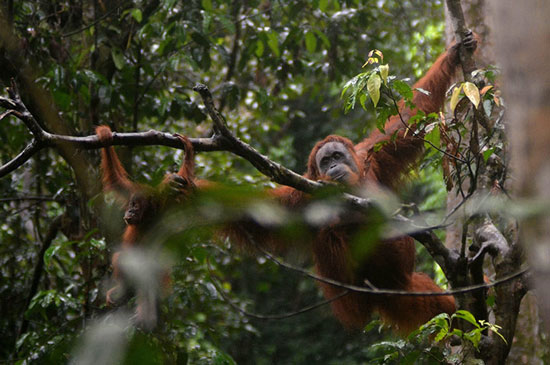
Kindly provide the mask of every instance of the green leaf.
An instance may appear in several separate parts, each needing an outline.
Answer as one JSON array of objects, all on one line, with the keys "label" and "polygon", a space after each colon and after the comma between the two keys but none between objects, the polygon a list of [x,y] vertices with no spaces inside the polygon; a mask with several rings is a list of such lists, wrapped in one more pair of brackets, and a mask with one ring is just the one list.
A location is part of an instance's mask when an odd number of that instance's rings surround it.
[{"label": "green leaf", "polygon": [[52,245],[54,246],[50,246],[45,252],[43,257],[46,268],[48,268],[50,264],[51,260],[52,257],[59,251],[60,247],[59,245]]},{"label": "green leaf", "polygon": [[219,22],[223,25],[224,28],[228,30],[229,33],[234,34],[236,31],[236,29],[234,21],[228,17],[224,15],[220,14],[218,17]]},{"label": "green leaf", "polygon": [[203,247],[197,246],[199,247],[194,247],[191,252],[191,253],[197,260],[197,261],[202,263],[205,262],[205,261],[208,256],[208,251]]},{"label": "green leaf", "polygon": [[414,350],[405,355],[405,357],[401,359],[399,363],[402,365],[411,365],[418,364],[418,361],[422,352],[419,350]]},{"label": "green leaf", "polygon": [[411,87],[405,82],[401,80],[396,80],[393,82],[393,86],[405,100],[411,100],[413,96],[413,92]]},{"label": "green leaf", "polygon": [[482,329],[481,328],[477,328],[469,332],[464,333],[464,335],[463,337],[468,340],[473,344],[476,349],[478,349],[479,343],[481,339],[481,333]]},{"label": "green leaf", "polygon": [[480,95],[479,90],[476,85],[470,82],[465,82],[463,85],[463,89],[465,94],[475,107],[477,108],[480,102]]},{"label": "green leaf", "polygon": [[428,141],[432,143],[425,142],[425,146],[426,148],[433,147],[439,148],[440,146],[440,130],[438,126],[436,124],[438,123],[432,123],[434,124],[433,129],[426,134],[424,138],[427,142]]},{"label": "green leaf", "polygon": [[112,58],[116,68],[119,70],[123,69],[125,63],[124,58],[124,56],[120,49],[116,48],[112,48],[111,52]]},{"label": "green leaf", "polygon": [[437,342],[441,341],[442,340],[447,336],[448,332],[448,327],[444,328],[441,328],[440,330],[434,338],[434,341]]},{"label": "green leaf", "polygon": [[381,324],[382,323],[378,320],[372,320],[367,324],[363,330],[364,332],[368,332],[375,328],[375,327],[379,327]]},{"label": "green leaf", "polygon": [[53,93],[54,99],[57,106],[58,107],[62,110],[66,111],[70,109],[71,103],[71,96],[65,92],[59,89],[55,89]]},{"label": "green leaf", "polygon": [[493,154],[495,150],[493,146],[492,148],[489,148],[483,152],[483,156],[484,162],[487,162],[488,158]]},{"label": "green leaf", "polygon": [[315,33],[317,36],[322,42],[325,47],[328,48],[330,47],[331,43],[327,36],[322,32],[319,30],[315,30]]},{"label": "green leaf", "polygon": [[143,16],[141,10],[136,8],[131,10],[131,16],[139,23],[141,23]]},{"label": "green leaf", "polygon": [[263,55],[265,47],[264,48],[264,44],[262,40],[257,40],[256,43],[255,55],[258,57],[260,57]]},{"label": "green leaf", "polygon": [[366,106],[366,102],[368,95],[364,93],[362,93],[359,100],[360,102],[361,107],[365,110],[367,110]]},{"label": "green leaf", "polygon": [[328,0],[320,0],[319,3],[319,8],[322,12],[326,12],[326,11],[328,7]]},{"label": "green leaf", "polygon": [[196,43],[205,47],[209,47],[210,45],[208,38],[206,36],[199,32],[193,32],[192,34],[191,32],[191,37]]},{"label": "green leaf", "polygon": [[495,303],[496,299],[495,295],[488,295],[486,301],[486,303],[489,307],[493,307]]},{"label": "green leaf", "polygon": [[465,320],[473,325],[478,328],[480,328],[480,326],[477,322],[475,318],[469,311],[463,310],[458,310],[454,315],[453,313],[453,317],[460,318],[464,320]]},{"label": "green leaf", "polygon": [[278,57],[280,56],[280,52],[278,42],[278,38],[276,33],[275,32],[271,32],[267,34],[268,39],[268,43],[267,41],[269,47],[276,56]]},{"label": "green leaf", "polygon": [[312,31],[308,31],[305,35],[305,38],[306,48],[309,53],[314,53],[317,47],[317,39],[315,35]]},{"label": "green leaf", "polygon": [[385,145],[389,143],[389,141],[383,141],[376,143],[374,146],[374,151],[377,152],[381,150],[384,146]]},{"label": "green leaf", "polygon": [[375,124],[378,129],[383,131],[384,130],[384,126],[389,117],[393,115],[394,115],[395,108],[391,108],[385,107],[387,108],[380,108],[376,110],[376,117]]},{"label": "green leaf", "polygon": [[380,74],[385,85],[387,85],[387,80],[389,72],[389,65],[387,64],[385,65],[383,65],[379,66]]},{"label": "green leaf", "polygon": [[381,79],[379,75],[375,73],[372,73],[367,82],[367,89],[375,107],[376,107],[380,98],[380,93]]},{"label": "green leaf", "polygon": [[209,12],[212,12],[213,9],[212,2],[211,0],[203,0],[201,1],[203,9]]},{"label": "green leaf", "polygon": [[451,331],[451,333],[449,334],[454,335],[461,338],[463,337],[464,333],[462,330],[455,328]]}]

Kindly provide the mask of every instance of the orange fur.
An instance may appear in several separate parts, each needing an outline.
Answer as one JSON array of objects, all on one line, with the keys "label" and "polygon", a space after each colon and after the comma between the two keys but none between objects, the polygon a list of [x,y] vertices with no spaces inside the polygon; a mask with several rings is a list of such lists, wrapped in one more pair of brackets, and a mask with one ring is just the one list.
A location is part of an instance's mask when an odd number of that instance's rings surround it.
[{"label": "orange fur", "polygon": [[[366,280],[378,288],[414,291],[425,291],[440,292],[441,290],[427,275],[414,272],[415,251],[413,238],[405,237],[380,242],[366,258],[353,257],[349,244],[354,234],[361,228],[358,224],[342,222],[321,229],[311,243],[317,272],[321,275],[345,283],[364,286]],[[414,134],[415,125],[408,126],[408,120],[417,112],[408,108],[402,100],[399,104],[400,115],[390,117],[385,126],[385,133],[376,130],[355,146],[349,139],[334,134],[315,144],[310,154],[305,177],[315,180],[325,180],[325,176],[320,175],[316,162],[317,152],[328,142],[339,142],[347,148],[359,170],[351,180],[357,186],[394,189],[398,188],[404,175],[417,162],[423,151],[423,140]],[[335,316],[347,327],[362,328],[368,321],[372,312],[377,310],[386,321],[395,326],[400,333],[409,332],[436,315],[443,312],[451,314],[456,310],[453,296],[416,297],[398,296],[379,296],[352,292],[331,304]],[[412,87],[427,90],[430,95],[413,90],[413,100],[417,110],[421,110],[427,114],[438,111],[442,106],[449,86],[458,64],[458,46],[454,46],[439,57],[427,73]],[[248,241],[245,233],[251,234],[254,240],[267,247],[275,246],[276,251],[284,251],[288,243],[275,240],[257,225],[249,224],[236,227],[242,231],[235,235],[240,243]],[[306,203],[307,195],[290,187],[282,187],[272,190],[270,194],[287,207],[295,208]],[[343,291],[341,287],[320,283],[326,298],[335,297]],[[378,150],[374,149],[379,142],[387,142]]]},{"label": "orange fur", "polygon": [[[186,200],[198,185],[203,186],[207,184],[196,180],[194,174],[194,151],[190,141],[186,136],[177,135],[185,147],[185,158],[177,174],[182,180],[184,185],[175,195],[170,185],[172,175],[167,175],[161,184],[156,188],[134,183],[129,179],[126,171],[123,167],[112,145],[102,149],[102,157],[101,166],[104,190],[114,192],[126,207],[132,201],[138,202],[137,212],[139,215],[136,222],[128,223],[122,238],[121,251],[115,253],[112,258],[113,278],[116,284],[106,293],[106,302],[111,305],[116,302],[116,296],[120,296],[119,291],[123,283],[123,279],[119,263],[120,254],[139,243],[143,235],[161,212],[168,208],[168,205],[181,203]],[[97,126],[96,133],[100,141],[107,142],[112,141],[112,132],[108,126]],[[169,272],[162,274],[161,285],[165,288],[170,286]],[[147,307],[155,307],[150,302],[139,299],[138,303],[148,303]],[[137,309],[137,313],[144,314],[148,310],[140,308],[140,304]],[[125,219],[130,211],[126,210]],[[157,314],[150,314],[151,319]]]}]

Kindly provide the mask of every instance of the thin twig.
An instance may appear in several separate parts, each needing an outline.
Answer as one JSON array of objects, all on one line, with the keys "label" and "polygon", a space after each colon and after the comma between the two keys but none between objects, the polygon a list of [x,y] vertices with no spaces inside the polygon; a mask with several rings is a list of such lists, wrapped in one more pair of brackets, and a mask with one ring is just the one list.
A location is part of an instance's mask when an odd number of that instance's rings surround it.
[{"label": "thin twig", "polygon": [[416,132],[412,129],[404,119],[397,104],[395,97],[392,90],[388,88],[390,94],[390,98],[392,101],[396,109],[401,122],[408,132],[410,132],[413,138],[419,139],[428,144],[436,150],[452,159],[462,162],[466,162],[459,157],[451,154],[436,146],[430,141],[418,136]]},{"label": "thin twig", "polygon": [[280,266],[299,273],[305,276],[321,282],[352,291],[376,295],[408,296],[412,296],[416,297],[421,296],[445,296],[469,293],[477,290],[486,289],[497,286],[520,277],[530,271],[528,267],[489,283],[467,286],[455,289],[439,292],[422,292],[398,290],[394,290],[379,288],[373,289],[345,283],[321,276],[299,267],[294,266],[275,257],[260,246],[256,245],[259,250],[270,260]]},{"label": "thin twig", "polygon": [[125,1],[127,2],[122,2],[118,5],[116,5],[110,10],[100,17],[95,20],[89,24],[79,29],[61,35],[62,38],[66,38],[71,36],[82,32],[94,26],[127,4],[131,3],[131,1]]}]

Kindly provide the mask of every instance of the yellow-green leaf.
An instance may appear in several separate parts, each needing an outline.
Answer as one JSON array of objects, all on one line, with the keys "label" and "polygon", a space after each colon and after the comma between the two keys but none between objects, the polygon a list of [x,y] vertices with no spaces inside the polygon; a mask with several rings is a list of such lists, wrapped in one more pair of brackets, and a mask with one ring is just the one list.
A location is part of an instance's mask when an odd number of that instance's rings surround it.
[{"label": "yellow-green leaf", "polygon": [[455,112],[454,111],[460,99],[459,98],[460,92],[462,88],[462,85],[458,86],[460,87],[455,87],[455,88],[452,93],[451,100],[450,98],[450,103],[451,111]]},{"label": "yellow-green leaf", "polygon": [[463,89],[465,94],[472,103],[477,108],[480,102],[480,95],[479,90],[476,85],[470,82],[465,82],[463,85]]},{"label": "yellow-green leaf", "polygon": [[375,73],[373,73],[369,78],[367,82],[367,89],[373,103],[376,108],[378,102],[380,98],[380,93],[381,79],[379,75]]},{"label": "yellow-green leaf", "polygon": [[367,61],[362,65],[362,69],[363,68],[368,65],[370,64],[377,63],[378,63],[378,58],[374,57],[369,57]]},{"label": "yellow-green leaf", "polygon": [[141,23],[142,19],[142,14],[141,10],[136,8],[137,9],[132,9],[131,12],[132,17],[139,23]]},{"label": "yellow-green leaf", "polygon": [[387,79],[389,72],[389,65],[385,64],[387,65],[383,65],[379,66],[380,72],[380,74],[385,85],[387,85]]}]

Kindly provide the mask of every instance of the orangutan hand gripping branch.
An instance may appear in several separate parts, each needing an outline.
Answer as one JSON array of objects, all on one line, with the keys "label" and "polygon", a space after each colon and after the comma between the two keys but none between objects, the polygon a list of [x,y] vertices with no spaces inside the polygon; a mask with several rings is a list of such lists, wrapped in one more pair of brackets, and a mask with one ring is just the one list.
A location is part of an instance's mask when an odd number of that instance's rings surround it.
[{"label": "orangutan hand gripping branch", "polygon": [[[314,180],[332,181],[351,187],[397,189],[405,173],[417,162],[423,151],[423,139],[413,132],[415,126],[408,126],[408,120],[420,110],[427,114],[439,111],[445,101],[445,94],[459,65],[458,49],[462,46],[474,51],[477,43],[471,32],[461,44],[456,44],[440,56],[425,75],[413,87],[428,91],[429,95],[414,90],[413,99],[416,109],[410,110],[402,100],[399,104],[399,114],[388,119],[385,126],[385,134],[377,130],[355,146],[349,139],[332,134],[316,144],[310,153],[305,177]],[[441,292],[440,288],[426,274],[414,272],[415,250],[413,238],[406,236],[380,242],[366,257],[354,257],[350,244],[353,236],[362,228],[359,223],[333,224],[320,229],[311,243],[317,272],[323,276],[343,283],[364,286],[366,281],[377,288],[412,291]],[[456,310],[453,296],[383,296],[352,292],[332,303],[333,313],[347,327],[361,328],[368,322],[373,311],[377,311],[385,321],[395,326],[400,333],[408,333],[438,314],[443,313],[451,314]],[[234,227],[227,233],[242,245],[252,245],[248,241],[250,237],[261,245],[271,248],[278,245],[273,239],[268,239],[260,227],[248,224]],[[296,207],[307,201],[307,195],[291,187],[281,187],[272,191],[272,195],[287,207]],[[326,298],[333,298],[342,293],[345,289],[325,283],[320,283]],[[373,147],[381,142],[386,142],[378,151]]]}]

